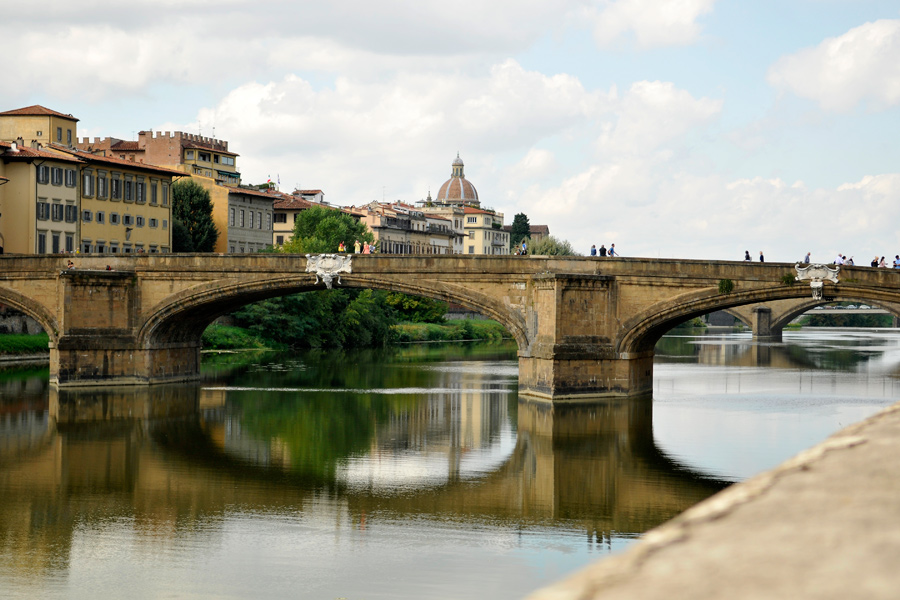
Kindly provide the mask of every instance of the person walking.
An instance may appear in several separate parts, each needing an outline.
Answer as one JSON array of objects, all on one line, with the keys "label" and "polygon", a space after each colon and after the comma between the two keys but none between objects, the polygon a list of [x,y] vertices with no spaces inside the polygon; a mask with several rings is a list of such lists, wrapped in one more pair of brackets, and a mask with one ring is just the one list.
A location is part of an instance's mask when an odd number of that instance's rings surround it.
[{"label": "person walking", "polygon": [[745,261],[752,261],[749,251],[745,250],[744,262]]},{"label": "person walking", "polygon": [[811,253],[809,252],[807,252],[805,257],[803,261],[803,263],[808,264],[810,263],[811,257]]},{"label": "person walking", "polygon": [[619,256],[615,249],[615,245],[613,242],[610,247],[608,251],[608,256],[612,257]]},{"label": "person walking", "polygon": [[900,255],[896,255],[894,260],[893,263],[893,268],[896,269],[900,269]]},{"label": "person walking", "polygon": [[763,252],[764,251],[760,251],[759,256],[759,262],[763,263],[765,260]]},{"label": "person walking", "polygon": [[361,245],[359,240],[355,240],[354,243],[354,252],[355,254],[359,254],[361,249]]},{"label": "person walking", "polygon": [[877,265],[881,268],[887,268],[884,255],[880,258],[879,265]]},{"label": "person walking", "polygon": [[878,256],[875,256],[871,262],[870,265],[872,267],[878,267]]}]

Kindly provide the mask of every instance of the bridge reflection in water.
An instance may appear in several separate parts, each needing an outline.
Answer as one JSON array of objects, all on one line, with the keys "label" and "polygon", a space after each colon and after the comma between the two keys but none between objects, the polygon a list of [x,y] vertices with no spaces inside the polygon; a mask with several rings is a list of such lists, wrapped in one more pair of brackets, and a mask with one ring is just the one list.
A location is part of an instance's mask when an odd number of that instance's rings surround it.
[{"label": "bridge reflection in water", "polygon": [[[0,463],[0,557],[6,562],[27,561],[19,566],[22,573],[40,578],[68,567],[77,531],[106,527],[112,520],[124,523],[148,543],[178,535],[178,531],[199,527],[206,531],[232,510],[263,514],[285,510],[303,512],[310,518],[344,519],[347,526],[362,527],[375,519],[414,519],[422,516],[503,527],[554,526],[564,522],[598,541],[638,535],[674,516],[729,484],[693,471],[668,458],[653,443],[651,402],[611,401],[583,407],[520,403],[505,390],[432,395],[428,400],[374,414],[375,425],[363,441],[363,449],[344,454],[326,441],[315,442],[305,450],[327,464],[298,464],[291,441],[249,432],[250,414],[238,414],[226,399],[236,392],[186,385],[88,390],[49,390],[49,411],[36,420],[5,418]],[[427,461],[433,475],[422,478],[397,478]],[[446,420],[448,434],[434,435],[433,420]],[[466,463],[472,453],[482,458]]]}]

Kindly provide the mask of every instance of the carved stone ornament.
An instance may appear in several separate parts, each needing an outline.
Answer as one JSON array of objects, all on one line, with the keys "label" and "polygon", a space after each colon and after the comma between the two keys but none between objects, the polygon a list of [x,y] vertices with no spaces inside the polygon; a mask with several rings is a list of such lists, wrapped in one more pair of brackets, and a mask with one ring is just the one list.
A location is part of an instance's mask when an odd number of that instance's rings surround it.
[{"label": "carved stone ornament", "polygon": [[809,280],[812,291],[812,295],[813,299],[819,300],[823,299],[824,284],[824,280],[828,280],[838,284],[838,275],[840,271],[840,265],[833,268],[823,264],[812,264],[804,266],[796,264],[794,269],[798,272],[794,280],[799,281]]},{"label": "carved stone ornament", "polygon": [[337,278],[337,284],[341,284],[340,277],[340,273],[351,273],[351,265],[352,255],[334,254],[329,254],[311,255],[307,254],[307,263],[306,272],[313,272],[316,276],[316,284],[318,284],[320,277],[328,289],[332,289],[332,284],[335,278]]}]

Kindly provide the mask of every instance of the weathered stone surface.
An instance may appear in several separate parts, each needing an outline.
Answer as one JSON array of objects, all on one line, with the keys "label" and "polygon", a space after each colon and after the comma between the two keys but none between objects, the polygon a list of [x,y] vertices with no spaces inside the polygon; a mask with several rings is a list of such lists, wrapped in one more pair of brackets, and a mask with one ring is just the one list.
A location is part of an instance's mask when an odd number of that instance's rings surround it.
[{"label": "weathered stone surface", "polygon": [[[351,272],[340,271],[342,287],[387,289],[454,302],[501,322],[515,338],[519,351],[521,393],[541,398],[566,399],[647,395],[652,389],[652,350],[658,338],[676,324],[715,310],[782,302],[789,308],[751,313],[760,323],[765,316],[771,334],[779,330],[785,314],[810,301],[808,288],[783,283],[793,265],[675,260],[619,259],[601,261],[580,257],[400,256],[356,255]],[[76,256],[74,269],[64,268],[69,257],[0,256],[0,302],[33,317],[50,333],[51,377],[56,384],[164,382],[198,377],[200,337],[209,322],[252,301],[322,288],[304,256],[278,254],[242,255],[184,255]],[[893,270],[852,267],[843,270],[840,284],[824,283],[826,300],[853,300],[897,309],[900,305],[900,278]],[[728,279],[734,284],[731,293],[719,293],[719,282]]]}]

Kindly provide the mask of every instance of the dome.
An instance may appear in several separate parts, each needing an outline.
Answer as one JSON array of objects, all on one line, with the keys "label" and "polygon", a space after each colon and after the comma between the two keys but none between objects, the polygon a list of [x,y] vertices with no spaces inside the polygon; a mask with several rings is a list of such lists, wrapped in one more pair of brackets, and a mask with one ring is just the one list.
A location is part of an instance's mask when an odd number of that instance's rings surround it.
[{"label": "dome", "polygon": [[435,199],[437,203],[478,204],[479,200],[477,192],[473,184],[466,179],[464,175],[464,164],[458,153],[456,158],[452,163],[452,171],[451,178],[444,183],[440,188]]}]

